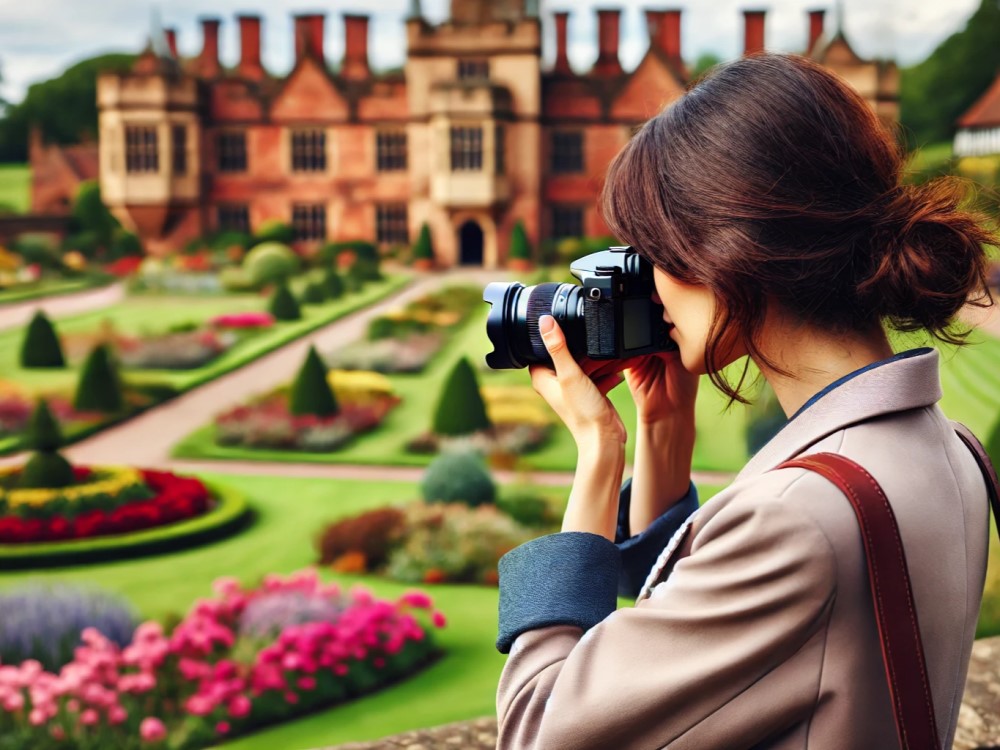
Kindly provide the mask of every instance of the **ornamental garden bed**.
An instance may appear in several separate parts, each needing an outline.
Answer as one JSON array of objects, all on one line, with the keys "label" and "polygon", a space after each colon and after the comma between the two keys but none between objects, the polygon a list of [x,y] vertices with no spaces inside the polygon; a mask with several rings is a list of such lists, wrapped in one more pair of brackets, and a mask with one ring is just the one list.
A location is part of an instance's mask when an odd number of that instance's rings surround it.
[{"label": "ornamental garden bed", "polygon": [[[246,588],[230,577],[215,581],[215,597],[199,600],[175,626],[168,629],[153,621],[142,622],[128,637],[128,611],[122,612],[109,638],[93,625],[75,633],[74,626],[51,616],[48,591],[22,591],[10,598],[29,611],[4,627],[6,640],[18,644],[10,629],[28,629],[24,636],[46,645],[80,639],[69,660],[48,649],[37,655],[54,665],[47,671],[35,657],[12,663],[8,653],[2,654],[6,665],[0,673],[0,732],[17,747],[167,747],[185,750],[208,747],[223,739],[362,696],[421,670],[441,654],[430,629],[444,627],[445,619],[425,593],[413,589],[393,600],[380,600],[362,586],[344,592],[338,584],[322,583],[314,571],[301,571],[286,577],[270,574],[258,585]],[[99,620],[110,621],[108,601]],[[23,656],[25,648],[8,649]]]},{"label": "ornamental garden bed", "polygon": [[[56,322],[57,334],[70,340],[68,366],[39,368],[21,366],[21,350],[25,333],[24,328],[0,332],[0,368],[5,382],[0,391],[14,394],[23,405],[40,396],[72,403],[80,373],[79,350],[101,339],[101,326],[126,342],[123,357],[134,364],[158,365],[173,364],[179,369],[124,369],[122,376],[125,409],[103,412],[97,420],[88,417],[65,424],[68,439],[76,440],[140,411],[238,368],[298,338],[401,290],[411,281],[410,275],[394,275],[381,281],[366,283],[360,291],[348,292],[336,300],[299,306],[300,319],[278,320],[269,326],[252,326],[248,321],[262,319],[269,300],[256,295],[212,298],[133,297],[104,310]],[[8,429],[5,437],[0,434],[0,453],[20,449],[22,435],[15,429]],[[75,350],[71,340],[81,336],[85,345]],[[128,349],[138,339],[139,348]],[[173,329],[175,334],[156,335]]]}]

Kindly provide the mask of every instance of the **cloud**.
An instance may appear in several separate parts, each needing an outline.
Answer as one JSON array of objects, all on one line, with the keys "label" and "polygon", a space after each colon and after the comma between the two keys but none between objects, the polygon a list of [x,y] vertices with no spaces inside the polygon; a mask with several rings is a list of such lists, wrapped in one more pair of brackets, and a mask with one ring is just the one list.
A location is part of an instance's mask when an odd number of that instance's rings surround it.
[{"label": "cloud", "polygon": [[[107,0],[82,5],[78,0],[0,0],[0,65],[5,81],[0,93],[14,101],[20,100],[30,83],[55,76],[74,61],[109,50],[139,51],[149,34],[151,6],[131,0]],[[862,56],[892,56],[905,66],[925,58],[941,40],[963,27],[979,0],[845,0],[847,36]],[[296,0],[249,0],[172,0],[160,4],[164,24],[178,28],[180,52],[185,55],[196,55],[202,43],[198,18],[209,14],[223,19],[219,51],[225,63],[234,63],[239,55],[238,30],[234,17],[241,12],[258,12],[264,19],[262,60],[277,75],[289,69],[293,58],[292,14],[309,11]],[[349,12],[372,14],[370,52],[376,69],[402,65],[405,54],[404,19],[411,0],[349,0],[326,15],[326,52],[329,59],[338,59],[343,53],[343,26],[340,13]],[[701,0],[684,8],[682,52],[690,61],[708,50],[728,59],[741,54],[745,0]],[[571,10],[569,52],[571,63],[578,70],[587,70],[596,58],[597,22],[595,8],[608,5],[600,0],[543,0],[544,61],[554,59],[554,30],[550,14],[555,10]],[[806,10],[818,6],[810,0],[768,0],[767,46],[778,51],[802,51],[807,35]],[[642,9],[664,5],[658,0],[618,0],[613,4],[623,9],[621,55],[626,70],[635,65],[646,49],[647,37]],[[449,0],[421,0],[425,16],[434,23],[446,19]],[[832,0],[828,23],[833,24]]]}]

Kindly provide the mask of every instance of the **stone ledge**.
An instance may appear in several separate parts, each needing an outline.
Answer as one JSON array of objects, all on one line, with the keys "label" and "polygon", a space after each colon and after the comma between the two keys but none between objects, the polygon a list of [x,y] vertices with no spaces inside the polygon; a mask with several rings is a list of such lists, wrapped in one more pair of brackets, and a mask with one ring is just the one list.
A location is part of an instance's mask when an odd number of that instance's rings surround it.
[{"label": "stone ledge", "polygon": [[[1000,750],[1000,637],[976,641],[973,648],[963,702],[960,710],[953,750]],[[497,728],[495,717],[485,717],[479,719],[408,732],[374,741],[341,745],[326,750],[496,750]]]}]

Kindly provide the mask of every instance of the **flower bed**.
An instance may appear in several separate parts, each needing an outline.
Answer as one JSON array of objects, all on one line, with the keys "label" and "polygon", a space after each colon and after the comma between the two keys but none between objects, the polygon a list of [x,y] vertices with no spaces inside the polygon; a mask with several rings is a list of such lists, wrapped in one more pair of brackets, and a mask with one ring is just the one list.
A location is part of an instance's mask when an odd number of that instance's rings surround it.
[{"label": "flower bed", "polygon": [[[27,427],[36,403],[35,399],[15,390],[5,390],[0,383],[0,438],[22,433]],[[98,422],[103,418],[99,413],[76,412],[67,398],[55,395],[45,397],[53,414],[61,424],[67,425]]]},{"label": "flower bed", "polygon": [[312,570],[285,577],[267,576],[259,587],[244,590],[234,579],[216,580],[217,597],[198,601],[169,635],[157,622],[146,622],[137,628],[130,644],[121,649],[93,628],[85,629],[74,659],[57,673],[46,672],[35,660],[0,668],[0,733],[18,747],[63,747],[76,748],[113,747],[117,748],[166,747],[178,750],[206,747],[230,736],[363,694],[419,669],[438,653],[420,612],[426,612],[436,628],[446,623],[427,594],[411,590],[395,601],[379,600],[359,586],[344,594],[336,584],[322,585]]},{"label": "flower bed", "polygon": [[196,323],[177,325],[171,330],[161,333],[141,335],[128,335],[121,333],[109,322],[105,322],[98,331],[64,336],[64,347],[70,360],[80,360],[96,345],[105,344],[113,348],[120,363],[127,368],[136,369],[190,370],[205,366],[227,351],[246,335],[252,335],[253,329],[245,329],[246,333],[206,327]]},{"label": "flower bed", "polygon": [[337,571],[355,573],[375,573],[405,582],[442,583],[478,583],[495,586],[498,581],[497,565],[501,555],[538,534],[513,520],[492,504],[472,508],[462,503],[414,503],[402,508],[381,508],[332,524],[325,529],[319,541],[321,563],[330,565]]},{"label": "flower bed", "polygon": [[75,467],[76,484],[61,489],[16,489],[16,483],[20,468],[0,473],[0,544],[20,544],[80,539],[128,533],[153,528],[199,516],[209,510],[213,501],[208,489],[199,480],[158,471],[126,469],[94,469]]},{"label": "flower bed", "polygon": [[321,452],[334,450],[343,446],[355,436],[377,427],[400,401],[385,378],[377,373],[345,372],[331,371],[329,378],[339,405],[339,412],[328,417],[294,415],[290,413],[288,393],[284,390],[273,393],[250,404],[237,407],[221,414],[215,420],[216,441],[219,445]]}]

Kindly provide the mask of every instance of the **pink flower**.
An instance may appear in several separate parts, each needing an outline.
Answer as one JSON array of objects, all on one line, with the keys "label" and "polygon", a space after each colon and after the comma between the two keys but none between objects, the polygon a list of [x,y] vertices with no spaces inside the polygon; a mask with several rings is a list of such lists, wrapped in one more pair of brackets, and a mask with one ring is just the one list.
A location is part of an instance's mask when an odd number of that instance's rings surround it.
[{"label": "pink flower", "polygon": [[210,713],[215,707],[212,700],[202,695],[196,694],[187,699],[184,705],[186,710],[190,713],[196,716],[204,716]]},{"label": "pink flower", "polygon": [[225,721],[219,721],[216,726],[216,732],[220,734],[227,734],[230,730],[230,724]]},{"label": "pink flower", "polygon": [[433,605],[431,597],[424,592],[417,590],[411,590],[404,593],[400,598],[400,602],[415,608],[422,609],[431,609]]},{"label": "pink flower", "polygon": [[39,708],[33,708],[29,714],[29,723],[33,726],[41,726],[47,719],[46,713]]},{"label": "pink flower", "polygon": [[81,713],[80,718],[81,723],[87,726],[95,725],[99,719],[99,714],[94,708],[87,708]]},{"label": "pink flower", "polygon": [[157,742],[163,740],[167,735],[166,729],[163,723],[160,719],[153,717],[147,717],[140,723],[140,736],[144,742]]},{"label": "pink flower", "polygon": [[249,714],[252,706],[250,700],[244,695],[240,694],[233,697],[228,704],[229,715],[233,718],[243,718]]},{"label": "pink flower", "polygon": [[305,676],[298,679],[297,684],[300,689],[305,690],[313,690],[316,686],[316,682],[315,678]]},{"label": "pink flower", "polygon": [[442,612],[438,611],[434,611],[432,615],[432,622],[434,627],[441,628],[445,627],[447,621],[445,616]]},{"label": "pink flower", "polygon": [[295,692],[287,691],[284,695],[285,702],[289,704],[295,704],[299,702],[299,697]]},{"label": "pink flower", "polygon": [[3,709],[11,713],[17,711],[23,708],[24,704],[24,695],[19,691],[11,694],[3,700]]},{"label": "pink flower", "polygon": [[108,710],[108,720],[110,724],[115,725],[123,723],[128,717],[127,711],[120,705],[115,704]]}]

